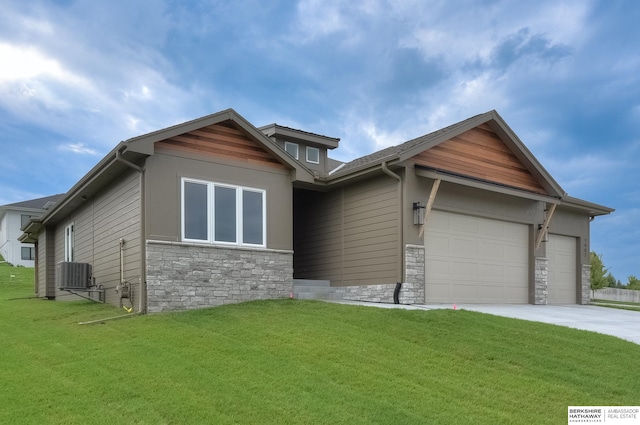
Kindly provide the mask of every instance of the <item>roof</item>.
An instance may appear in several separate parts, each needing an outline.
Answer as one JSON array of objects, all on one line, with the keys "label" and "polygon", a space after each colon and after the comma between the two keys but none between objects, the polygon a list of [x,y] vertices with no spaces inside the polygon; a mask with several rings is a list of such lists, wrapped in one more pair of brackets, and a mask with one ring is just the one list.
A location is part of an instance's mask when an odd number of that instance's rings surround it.
[{"label": "roof", "polygon": [[408,141],[399,145],[390,147],[356,159],[346,164],[334,173],[327,179],[328,183],[348,179],[352,176],[361,175],[369,171],[378,170],[383,162],[392,164],[404,161],[430,148],[483,124],[489,125],[535,178],[539,181],[551,197],[558,199],[563,197],[567,194],[533,155],[495,110],[477,115],[417,138]]},{"label": "roof", "polygon": [[365,156],[358,158],[346,163],[339,171],[334,174],[334,177],[350,173],[355,170],[365,168],[372,165],[376,165],[387,160],[400,158],[401,154],[436,139],[443,134],[449,134],[455,132],[457,128],[464,127],[466,123],[473,121],[482,114],[470,118],[460,122],[408,141],[399,145],[389,147]]},{"label": "roof", "polygon": [[285,138],[310,144],[323,146],[332,149],[338,147],[340,139],[306,131],[280,125],[275,123],[257,128],[269,137],[276,136],[281,136]]},{"label": "roof", "polygon": [[307,168],[289,155],[271,139],[255,127],[231,108],[219,112],[126,140],[119,143],[66,193],[58,199],[57,204],[40,218],[41,223],[55,222],[56,218],[67,214],[119,176],[132,165],[137,166],[143,162],[144,158],[154,154],[154,143],[208,126],[224,122],[230,122],[239,129],[245,132],[292,169],[294,173],[293,180],[313,183],[313,173]]},{"label": "roof", "polygon": [[65,194],[57,194],[55,195],[49,196],[30,200],[13,203],[0,206],[0,208],[21,209],[39,209],[44,210],[47,206],[47,204],[54,203],[61,197]]}]

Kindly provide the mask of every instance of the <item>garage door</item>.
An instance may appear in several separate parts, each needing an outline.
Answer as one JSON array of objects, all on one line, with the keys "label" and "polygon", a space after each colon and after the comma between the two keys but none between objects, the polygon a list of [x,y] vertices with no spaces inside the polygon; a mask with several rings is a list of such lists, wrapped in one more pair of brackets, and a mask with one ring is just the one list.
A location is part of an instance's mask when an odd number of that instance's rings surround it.
[{"label": "garage door", "polygon": [[529,277],[529,228],[525,225],[438,211],[431,211],[425,231],[426,255],[426,274],[425,303],[528,303],[529,297],[528,283]]},{"label": "garage door", "polygon": [[550,234],[547,244],[547,256],[549,261],[548,270],[548,303],[553,304],[575,304],[577,297],[576,258],[576,238]]}]

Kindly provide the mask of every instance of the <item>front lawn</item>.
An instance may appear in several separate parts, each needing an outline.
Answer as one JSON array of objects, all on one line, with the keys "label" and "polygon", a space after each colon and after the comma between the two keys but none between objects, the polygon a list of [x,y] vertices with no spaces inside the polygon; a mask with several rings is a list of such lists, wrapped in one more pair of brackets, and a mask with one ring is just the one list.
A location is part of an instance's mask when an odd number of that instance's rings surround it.
[{"label": "front lawn", "polygon": [[122,314],[122,309],[88,302],[58,302],[24,298],[32,295],[32,282],[6,282],[0,265],[0,424],[249,424],[260,423],[287,424],[551,424],[566,423],[568,405],[637,405],[640,375],[637,370],[640,346],[609,336],[543,324],[533,323],[460,310],[408,311],[349,306],[297,300],[262,301],[189,312],[143,316],[88,326],[77,323]]}]

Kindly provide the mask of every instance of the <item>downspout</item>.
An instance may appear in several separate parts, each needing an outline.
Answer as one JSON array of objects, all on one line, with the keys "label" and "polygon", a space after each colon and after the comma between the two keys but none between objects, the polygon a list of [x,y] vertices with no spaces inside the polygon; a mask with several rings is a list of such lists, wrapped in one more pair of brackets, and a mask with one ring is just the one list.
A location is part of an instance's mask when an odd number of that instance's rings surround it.
[{"label": "downspout", "polygon": [[399,208],[398,213],[399,217],[398,222],[398,237],[397,258],[396,263],[398,264],[397,281],[396,289],[394,292],[394,303],[399,304],[398,297],[400,287],[404,279],[404,266],[403,243],[403,236],[404,222],[403,207],[404,203],[403,200],[402,181],[401,176],[395,173],[388,168],[386,161],[381,163],[381,169],[384,173],[398,181],[397,188],[399,203],[398,202]]},{"label": "downspout", "polygon": [[123,158],[121,150],[116,150],[116,160],[133,169],[139,173],[140,197],[140,253],[141,257],[140,264],[140,290],[138,306],[138,314],[142,314],[146,313],[146,238],[146,223],[145,180],[145,169]]}]

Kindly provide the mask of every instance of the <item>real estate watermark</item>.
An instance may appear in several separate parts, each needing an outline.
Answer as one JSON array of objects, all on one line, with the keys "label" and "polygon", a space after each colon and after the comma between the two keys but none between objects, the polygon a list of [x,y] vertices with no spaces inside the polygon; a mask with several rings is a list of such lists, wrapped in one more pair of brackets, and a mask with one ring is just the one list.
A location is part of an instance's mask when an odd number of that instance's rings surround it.
[{"label": "real estate watermark", "polygon": [[568,406],[568,424],[596,424],[603,423],[615,425],[640,425],[640,406]]}]

